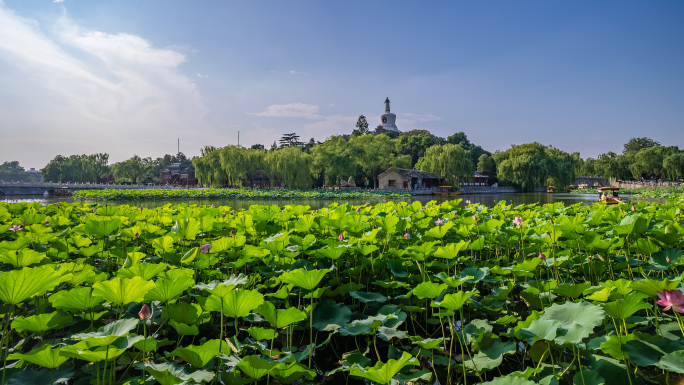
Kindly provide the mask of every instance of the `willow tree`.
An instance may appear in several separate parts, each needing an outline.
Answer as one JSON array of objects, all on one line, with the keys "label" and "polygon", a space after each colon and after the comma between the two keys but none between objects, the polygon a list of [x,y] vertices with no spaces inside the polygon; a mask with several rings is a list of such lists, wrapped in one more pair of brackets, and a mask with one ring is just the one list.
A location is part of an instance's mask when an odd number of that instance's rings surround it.
[{"label": "willow tree", "polygon": [[670,155],[663,160],[663,167],[664,173],[668,176],[670,180],[675,180],[676,178],[684,176],[684,152],[678,152]]},{"label": "willow tree", "polygon": [[244,181],[248,180],[252,180],[257,170],[263,169],[264,151],[235,146],[230,145],[223,148],[219,151],[221,165],[228,184],[234,186],[241,186]]},{"label": "willow tree", "polygon": [[324,142],[311,148],[311,173],[316,179],[323,175],[327,186],[337,185],[340,180],[345,180],[351,176],[357,176],[359,167],[355,161],[353,143],[348,142],[343,136],[333,136]]},{"label": "willow tree", "polygon": [[396,143],[393,139],[384,134],[378,135],[367,134],[353,137],[349,141],[350,147],[350,151],[357,166],[361,168],[365,174],[372,177],[374,188],[377,188],[377,176],[391,167],[411,168],[411,159],[410,155],[398,155]]},{"label": "willow tree", "polygon": [[424,156],[419,159],[416,165],[416,169],[437,174],[441,180],[458,189],[459,183],[470,181],[473,179],[475,168],[471,156],[470,151],[466,150],[460,145],[448,143],[446,144],[433,146],[427,149]]},{"label": "willow tree", "polygon": [[130,179],[133,184],[136,184],[139,178],[148,172],[153,163],[152,159],[148,157],[146,158],[142,158],[136,155],[124,161],[113,164],[112,166],[116,179],[125,178]]},{"label": "willow tree", "polygon": [[220,149],[212,146],[207,146],[201,151],[203,156],[194,158],[192,162],[195,169],[195,175],[199,182],[205,185],[214,186],[223,186],[226,177],[221,164]]},{"label": "willow tree", "polygon": [[663,160],[673,154],[679,153],[678,147],[674,146],[669,147],[659,146],[651,146],[653,147],[643,148],[634,155],[633,162],[628,166],[633,175],[637,179],[645,174],[653,174],[657,175],[663,173]]},{"label": "willow tree", "polygon": [[575,158],[566,152],[534,142],[520,145],[512,145],[510,149],[503,152],[498,152],[493,155],[497,165],[497,172],[499,179],[509,180],[523,191],[534,191],[535,188],[544,186],[548,183],[553,183],[562,187],[574,181]]},{"label": "willow tree", "polygon": [[284,147],[267,153],[263,159],[264,170],[268,175],[271,181],[272,187],[276,180],[280,180],[288,188],[309,189],[312,183],[310,171],[311,167],[311,156],[300,148],[296,147]]}]

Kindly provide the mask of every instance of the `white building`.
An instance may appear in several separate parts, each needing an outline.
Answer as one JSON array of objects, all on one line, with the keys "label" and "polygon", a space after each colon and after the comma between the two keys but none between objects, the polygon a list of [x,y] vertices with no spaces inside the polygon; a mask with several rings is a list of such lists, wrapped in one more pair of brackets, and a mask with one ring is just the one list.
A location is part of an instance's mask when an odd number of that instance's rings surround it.
[{"label": "white building", "polygon": [[385,103],[385,112],[379,116],[380,121],[380,125],[376,129],[376,131],[380,130],[384,130],[391,131],[399,133],[400,132],[397,127],[395,123],[396,119],[396,115],[390,112],[390,103],[389,98],[386,98]]}]

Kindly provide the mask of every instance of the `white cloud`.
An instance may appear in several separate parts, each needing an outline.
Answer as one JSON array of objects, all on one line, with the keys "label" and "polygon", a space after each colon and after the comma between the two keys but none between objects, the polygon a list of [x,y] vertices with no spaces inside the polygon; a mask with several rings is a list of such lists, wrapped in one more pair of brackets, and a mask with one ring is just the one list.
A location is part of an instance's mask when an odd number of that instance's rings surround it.
[{"label": "white cloud", "polygon": [[210,77],[208,75],[204,75],[197,73],[196,75],[201,78],[206,78]]},{"label": "white cloud", "polygon": [[420,122],[424,122],[441,121],[444,119],[443,118],[435,115],[429,114],[422,114],[405,113],[401,113],[400,115],[412,120],[413,120]]},{"label": "white cloud", "polygon": [[263,112],[257,113],[247,113],[251,115],[269,117],[303,117],[309,119],[319,119],[322,117],[316,114],[319,108],[318,106],[299,103],[290,103],[292,104],[278,105],[269,105]]},{"label": "white cloud", "polygon": [[[207,111],[192,80],[181,72],[179,66],[186,61],[186,56],[174,50],[157,48],[140,36],[123,33],[111,34],[82,28],[64,14],[54,25],[42,26],[36,21],[18,16],[0,1],[0,63],[6,62],[5,70],[12,75],[0,78],[0,115],[7,124],[19,129],[8,133],[0,127],[6,147],[0,150],[6,157],[25,158],[32,154],[47,158],[39,160],[44,164],[57,154],[67,155],[77,153],[108,152],[114,161],[122,160],[136,153],[153,155],[161,151],[170,152],[161,144],[167,137],[183,137],[191,128],[194,134],[204,125],[203,119]],[[199,148],[203,139],[196,134],[185,143],[194,148]],[[24,140],[28,134],[32,140]],[[20,108],[11,109],[12,104]]]},{"label": "white cloud", "polygon": [[53,0],[54,3],[61,3],[65,0]]},{"label": "white cloud", "polygon": [[299,72],[294,70],[290,70],[289,73],[292,75],[305,75],[308,73],[304,72]]},{"label": "white cloud", "polygon": [[[304,131],[301,135],[302,138],[306,138],[306,142],[312,137],[319,141],[321,141],[333,135],[351,134],[359,117],[357,116],[332,115],[328,116],[323,116],[318,120],[303,125]],[[369,129],[374,129],[373,128],[369,123]]]}]

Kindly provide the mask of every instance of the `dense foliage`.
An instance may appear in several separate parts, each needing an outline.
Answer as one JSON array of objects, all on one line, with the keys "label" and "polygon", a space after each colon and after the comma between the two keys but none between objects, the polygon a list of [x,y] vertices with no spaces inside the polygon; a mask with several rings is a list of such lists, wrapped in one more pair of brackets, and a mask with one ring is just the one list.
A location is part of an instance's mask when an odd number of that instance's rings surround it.
[{"label": "dense foliage", "polygon": [[81,183],[90,182],[97,183],[104,177],[110,174],[111,169],[108,163],[109,155],[105,153],[87,155],[73,155],[66,157],[59,155],[49,162],[41,171],[44,181],[49,182],[77,182]]},{"label": "dense foliage", "polygon": [[7,181],[5,182],[11,181],[30,182],[36,179],[29,173],[20,165],[18,161],[6,161],[0,165],[0,180]]},{"label": "dense foliage", "polygon": [[4,358],[3,383],[40,384],[56,382],[110,384],[149,384],[210,383],[243,384],[253,382],[373,383],[387,384],[393,381],[433,384],[436,376],[441,384],[662,384],[679,382],[684,372],[684,342],[679,312],[684,312],[684,296],[681,292],[684,203],[672,201],[666,204],[637,203],[632,211],[628,206],[498,205],[491,208],[454,201],[427,205],[388,202],[374,206],[333,205],[313,212],[305,206],[252,206],[247,210],[181,204],[150,210],[129,206],[24,203],[0,204],[0,308],[4,314],[0,351]]},{"label": "dense foliage", "polygon": [[216,189],[212,188],[200,189],[172,189],[157,188],[153,189],[115,189],[93,190],[79,190],[73,192],[73,197],[80,199],[105,200],[134,200],[157,199],[207,199],[214,198],[237,199],[343,199],[366,198],[397,197],[406,197],[410,194],[384,191],[360,190],[298,190],[276,189]]},{"label": "dense foliage", "polygon": [[515,145],[503,152],[497,152],[493,156],[497,166],[497,178],[509,180],[523,191],[532,191],[537,187],[552,185],[562,188],[574,183],[575,179],[574,167],[576,160],[572,155],[549,146],[545,146],[535,142],[530,144]]}]

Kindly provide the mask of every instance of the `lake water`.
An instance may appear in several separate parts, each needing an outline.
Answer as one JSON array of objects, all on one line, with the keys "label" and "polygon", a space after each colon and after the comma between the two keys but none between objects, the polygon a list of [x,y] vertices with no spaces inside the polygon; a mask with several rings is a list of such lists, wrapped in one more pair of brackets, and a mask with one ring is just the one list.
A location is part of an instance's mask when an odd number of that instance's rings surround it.
[{"label": "lake water", "polygon": [[[479,203],[490,207],[496,205],[499,201],[504,200],[513,205],[537,203],[544,204],[548,203],[563,202],[566,206],[579,203],[586,204],[591,204],[597,201],[598,194],[580,194],[560,193],[550,194],[542,192],[534,193],[477,194],[463,194],[457,197],[429,196],[416,196],[404,198],[394,198],[393,201],[418,201],[425,203],[432,201],[441,202],[456,199],[469,200],[474,203]],[[325,207],[334,202],[342,203],[347,201],[355,205],[361,205],[365,203],[374,204],[382,202],[384,198],[361,198],[341,201],[325,199],[273,199],[269,200],[265,199],[179,199],[171,200],[89,201],[114,205],[126,204],[150,208],[154,208],[171,203],[203,204],[221,206],[229,206],[236,209],[247,208],[253,204],[270,205],[275,204],[280,206],[287,205],[307,205],[314,209]],[[21,202],[36,201],[43,203],[74,202],[72,197],[36,196],[24,196],[10,196],[8,200],[12,202],[16,200]]]}]

